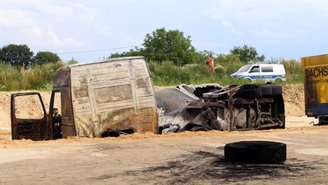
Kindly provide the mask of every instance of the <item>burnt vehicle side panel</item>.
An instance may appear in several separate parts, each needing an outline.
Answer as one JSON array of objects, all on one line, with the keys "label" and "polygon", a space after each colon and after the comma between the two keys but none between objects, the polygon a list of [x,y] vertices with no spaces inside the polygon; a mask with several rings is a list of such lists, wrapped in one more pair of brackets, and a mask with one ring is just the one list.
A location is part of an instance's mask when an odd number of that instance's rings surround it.
[{"label": "burnt vehicle side panel", "polygon": [[56,72],[54,80],[54,90],[58,90],[61,92],[62,122],[62,134],[64,138],[71,136],[94,137],[99,137],[108,130],[127,130],[131,129],[135,132],[149,132],[158,133],[158,121],[156,104],[153,90],[153,86],[148,65],[143,57],[125,57],[105,60],[101,61],[71,65],[60,68]]},{"label": "burnt vehicle side panel", "polygon": [[[58,69],[55,74],[54,79],[54,91],[60,92],[61,94],[61,105],[62,123],[61,127],[62,135],[63,138],[66,138],[70,136],[76,136],[76,131],[74,118],[72,102],[73,102],[71,92],[71,74],[70,76],[71,71],[69,66],[65,66],[63,67]],[[53,102],[50,102],[50,105],[49,110],[51,116],[52,112]],[[51,101],[53,101],[53,97],[51,97]]]},{"label": "burnt vehicle side panel", "polygon": [[327,117],[328,115],[328,58],[328,54],[324,55],[321,55],[305,57],[302,58],[303,73],[304,85],[305,107],[305,114],[309,117]]},{"label": "burnt vehicle side panel", "polygon": [[[36,92],[29,92],[27,93],[16,93],[11,95],[11,128],[12,140],[23,139],[30,139],[35,141],[49,139],[47,134],[48,132],[47,117],[45,109],[40,93]],[[34,96],[36,95],[40,101],[41,105],[42,105],[43,117],[42,119],[27,119],[17,118],[16,115],[15,98],[21,96]]]},{"label": "burnt vehicle side panel", "polygon": [[158,123],[156,103],[154,96],[153,87],[148,67],[143,57],[129,57],[131,58],[111,59],[96,63],[74,65],[70,66],[71,78],[71,87],[72,103],[76,135],[86,137],[99,137],[109,130],[132,130],[135,132],[150,132],[157,133],[158,129],[157,127]]},{"label": "burnt vehicle side panel", "polygon": [[[61,101],[61,112],[62,116],[61,123],[61,129],[62,137],[66,138],[70,136],[93,137],[102,137],[112,131],[120,133],[147,132],[158,133],[158,117],[155,97],[154,96],[153,83],[151,79],[149,67],[144,57],[128,57],[109,59],[93,62],[69,65],[60,68],[56,71],[54,79],[54,87],[50,101],[48,118],[40,95],[38,94],[42,104],[44,114],[43,119],[36,120],[18,119],[15,116],[15,96],[24,96],[32,93],[12,94],[11,108],[13,139],[28,138],[35,140],[53,139],[52,117],[54,104],[55,94],[60,93]],[[23,134],[19,135],[20,131]],[[27,123],[23,125],[20,123]]]}]

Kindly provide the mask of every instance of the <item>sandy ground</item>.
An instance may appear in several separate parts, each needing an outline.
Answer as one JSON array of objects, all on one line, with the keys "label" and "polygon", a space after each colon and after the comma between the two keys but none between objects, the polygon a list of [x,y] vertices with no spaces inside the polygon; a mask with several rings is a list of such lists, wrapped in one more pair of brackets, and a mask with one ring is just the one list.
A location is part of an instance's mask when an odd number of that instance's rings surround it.
[{"label": "sandy ground", "polygon": [[[118,138],[99,138],[95,139],[77,138],[72,138],[64,140],[33,142],[27,140],[19,141],[2,140],[0,144],[0,184],[122,184],[251,184],[284,184],[289,185],[300,184],[325,184],[328,180],[325,173],[328,172],[328,126],[299,126],[291,126],[284,130],[273,130],[238,132],[200,132],[194,133],[188,132],[177,134],[160,135],[146,134],[135,134]],[[224,160],[224,153],[223,149],[225,144],[243,140],[259,140],[283,142],[287,144],[287,159],[283,164],[265,165],[257,165],[230,163]]]},{"label": "sandy ground", "polygon": [[[328,126],[314,126],[310,123],[316,120],[304,116],[304,98],[302,85],[291,85],[284,88],[284,95],[286,114],[286,129],[234,132],[222,132],[218,131],[204,132],[187,132],[176,134],[159,135],[149,134],[136,134],[114,138],[73,138],[49,141],[11,140],[9,111],[10,92],[0,93],[0,111],[2,120],[0,124],[0,185],[11,184],[136,184],[260,184],[327,184],[328,178],[325,173],[328,172]],[[283,142],[287,144],[287,159],[283,164],[267,165],[253,165],[230,163],[224,160],[223,148],[225,144],[241,140],[262,140]],[[47,108],[51,93],[42,93],[43,98]],[[21,105],[23,109],[35,107],[34,102]],[[22,110],[22,116],[27,115]]]}]

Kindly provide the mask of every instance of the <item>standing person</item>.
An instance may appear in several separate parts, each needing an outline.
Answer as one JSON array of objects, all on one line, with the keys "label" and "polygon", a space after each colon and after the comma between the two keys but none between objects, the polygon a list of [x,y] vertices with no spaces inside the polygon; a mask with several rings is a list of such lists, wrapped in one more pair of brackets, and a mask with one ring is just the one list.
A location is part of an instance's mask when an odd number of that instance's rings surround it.
[{"label": "standing person", "polygon": [[53,138],[56,139],[62,138],[61,133],[61,127],[62,117],[61,113],[58,112],[58,108],[54,107],[53,110],[53,120],[52,118],[53,124]]},{"label": "standing person", "polygon": [[214,59],[212,55],[209,55],[211,56],[207,59],[207,63],[210,68],[211,72],[214,73]]}]

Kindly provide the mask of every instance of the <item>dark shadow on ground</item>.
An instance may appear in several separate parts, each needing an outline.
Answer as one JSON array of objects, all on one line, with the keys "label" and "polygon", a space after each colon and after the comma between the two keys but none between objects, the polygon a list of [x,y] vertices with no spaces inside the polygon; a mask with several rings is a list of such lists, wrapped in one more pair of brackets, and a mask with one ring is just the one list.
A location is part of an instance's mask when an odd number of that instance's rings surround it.
[{"label": "dark shadow on ground", "polygon": [[123,174],[118,174],[111,176],[101,176],[96,180],[102,180],[110,178],[114,176],[121,175],[125,177],[132,177],[142,183],[159,184],[176,184],[213,183],[232,183],[253,180],[269,180],[288,178],[290,179],[299,177],[309,175],[320,168],[309,163],[305,163],[304,161],[293,158],[294,159],[288,159],[284,163],[278,164],[252,164],[232,163],[225,161],[224,156],[205,151],[195,151],[188,155],[181,156],[178,160],[170,161],[163,165],[132,171],[127,171]]}]

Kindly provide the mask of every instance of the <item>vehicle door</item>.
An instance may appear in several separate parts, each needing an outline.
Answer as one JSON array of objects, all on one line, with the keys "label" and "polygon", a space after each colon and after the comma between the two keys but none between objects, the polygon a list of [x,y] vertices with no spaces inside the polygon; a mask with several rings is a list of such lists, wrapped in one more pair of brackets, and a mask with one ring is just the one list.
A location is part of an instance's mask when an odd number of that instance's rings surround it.
[{"label": "vehicle door", "polygon": [[26,93],[16,93],[11,95],[11,126],[12,140],[26,139],[30,139],[35,141],[48,139],[48,130],[46,110],[45,109],[40,93],[36,92],[30,92]]},{"label": "vehicle door", "polygon": [[274,81],[275,79],[274,80],[273,66],[261,66],[261,78],[266,82]]},{"label": "vehicle door", "polygon": [[261,78],[260,70],[260,66],[258,65],[254,65],[254,67],[253,65],[249,71],[249,76],[253,81]]}]

